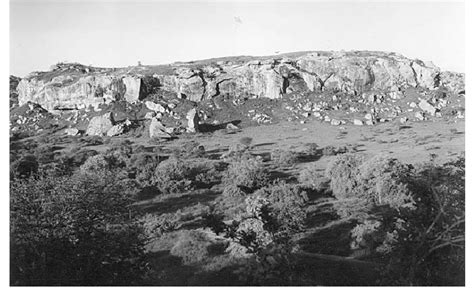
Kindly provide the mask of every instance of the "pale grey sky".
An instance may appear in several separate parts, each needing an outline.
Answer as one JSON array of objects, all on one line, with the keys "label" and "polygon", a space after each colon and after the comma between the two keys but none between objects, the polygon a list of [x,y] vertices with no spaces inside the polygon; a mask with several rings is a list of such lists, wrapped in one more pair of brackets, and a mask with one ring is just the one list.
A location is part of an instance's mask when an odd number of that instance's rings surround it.
[{"label": "pale grey sky", "polygon": [[135,65],[140,61],[144,64],[157,64],[233,55],[269,55],[275,53],[308,50],[377,50],[398,52],[408,57],[431,61],[443,69],[464,72],[465,47],[464,4],[451,2],[353,2],[273,2],[255,3],[239,2],[209,3],[163,2],[149,1],[140,3],[123,1],[38,1],[13,0],[10,4],[10,74],[23,76],[34,70],[45,70],[58,61],[79,62],[85,64],[115,67]]}]

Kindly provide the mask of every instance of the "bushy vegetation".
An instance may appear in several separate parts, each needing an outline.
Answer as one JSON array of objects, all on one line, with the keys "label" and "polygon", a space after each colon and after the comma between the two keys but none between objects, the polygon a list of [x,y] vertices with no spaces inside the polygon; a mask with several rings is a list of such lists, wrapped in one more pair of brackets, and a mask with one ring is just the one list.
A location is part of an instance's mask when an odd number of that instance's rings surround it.
[{"label": "bushy vegetation", "polygon": [[294,165],[298,160],[298,154],[293,151],[279,150],[273,150],[271,154],[271,160],[276,164],[283,167],[290,166]]},{"label": "bushy vegetation", "polygon": [[240,187],[244,187],[251,190],[255,190],[261,188],[267,184],[269,179],[269,175],[268,171],[264,166],[262,160],[251,156],[244,156],[230,163],[228,168],[224,175],[223,182],[226,185],[234,185]]},{"label": "bushy vegetation", "polygon": [[386,280],[388,284],[420,285],[452,285],[464,282],[464,195],[464,158],[441,165],[436,165],[432,163],[416,168],[401,163],[397,160],[382,156],[378,156],[367,159],[351,154],[337,156],[328,167],[326,173],[331,180],[330,185],[336,200],[333,205],[342,218],[351,218],[358,222],[351,232],[353,249],[366,251],[366,255],[379,254],[388,260]]},{"label": "bushy vegetation", "polygon": [[186,265],[190,265],[201,262],[207,259],[210,255],[209,248],[212,244],[206,234],[198,230],[192,230],[190,231],[186,231],[181,233],[177,243],[170,249],[170,254],[181,258],[182,262]]},{"label": "bushy vegetation", "polygon": [[38,176],[34,178],[13,180],[10,187],[11,207],[11,285],[121,285],[138,283],[145,271],[144,258],[144,243],[141,226],[136,221],[134,211],[130,208],[131,200],[127,190],[114,173],[101,170],[93,174],[78,173],[72,176]]}]

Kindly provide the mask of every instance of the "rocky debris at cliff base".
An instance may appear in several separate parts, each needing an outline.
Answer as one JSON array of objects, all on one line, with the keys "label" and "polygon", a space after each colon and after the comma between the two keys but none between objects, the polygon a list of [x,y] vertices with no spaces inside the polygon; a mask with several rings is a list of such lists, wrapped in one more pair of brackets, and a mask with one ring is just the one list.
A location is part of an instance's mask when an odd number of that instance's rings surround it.
[{"label": "rocky debris at cliff base", "polygon": [[75,136],[79,134],[79,130],[76,128],[68,128],[64,131],[66,135],[71,136]]},{"label": "rocky debris at cliff base", "polygon": [[[11,92],[11,97],[20,96],[22,106],[12,108],[11,126],[17,130],[28,129],[34,131],[47,127],[44,123],[68,126],[87,131],[89,119],[111,112],[117,123],[129,118],[136,122],[148,122],[155,118],[165,126],[168,134],[194,130],[201,124],[210,124],[215,121],[222,123],[238,121],[241,127],[252,125],[277,123],[283,121],[310,122],[315,120],[336,123],[375,124],[408,118],[412,120],[447,120],[464,117],[464,76],[456,73],[445,74],[432,65],[416,61],[413,69],[405,63],[410,60],[394,54],[371,52],[357,52],[341,53],[333,60],[334,53],[324,52],[320,54],[306,54],[293,55],[286,59],[280,57],[246,58],[240,59],[226,58],[223,62],[210,63],[203,61],[176,65],[146,66],[137,68],[111,69],[88,67],[77,64],[56,66],[52,71],[34,73],[19,82],[11,77],[11,85],[17,84],[16,92]],[[365,68],[357,66],[351,62],[372,61],[383,63],[394,58],[393,65],[385,68],[372,65],[375,76],[359,86],[354,73],[365,73]],[[32,116],[21,114],[26,112],[31,104],[27,100],[33,100],[44,111]],[[331,66],[334,73],[324,84],[315,77],[323,76],[328,70],[322,66]],[[191,125],[187,117],[189,110],[196,108],[197,122],[193,119]],[[100,134],[127,133],[117,126]],[[127,82],[131,86],[128,93],[124,87]],[[131,134],[137,126],[131,126]],[[252,76],[256,81],[247,81]],[[423,79],[416,81],[421,74]],[[397,73],[401,76],[389,76]]]},{"label": "rocky debris at cliff base", "polygon": [[114,121],[113,117],[112,112],[109,112],[102,115],[103,116],[98,116],[94,117],[91,119],[86,131],[86,135],[95,136],[93,135],[101,136],[105,135],[114,125]]},{"label": "rocky debris at cliff base", "polygon": [[187,126],[186,128],[187,132],[194,133],[199,132],[199,116],[196,109],[194,107],[193,109],[189,110],[187,114],[186,115],[187,122]]},{"label": "rocky debris at cliff base", "polygon": [[149,137],[152,138],[171,138],[170,132],[169,134],[166,129],[162,122],[155,118],[152,118],[150,123],[149,130]]}]

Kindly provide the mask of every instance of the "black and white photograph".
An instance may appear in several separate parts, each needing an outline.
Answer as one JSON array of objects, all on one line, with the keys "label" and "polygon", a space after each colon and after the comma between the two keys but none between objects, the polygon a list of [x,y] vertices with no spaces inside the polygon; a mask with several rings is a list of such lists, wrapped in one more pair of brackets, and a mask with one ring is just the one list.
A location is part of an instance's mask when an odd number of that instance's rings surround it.
[{"label": "black and white photograph", "polygon": [[254,1],[10,0],[4,7],[9,16],[5,76],[4,118],[3,185],[5,196],[5,245],[5,280],[11,290],[15,287],[113,287],[275,287],[368,287],[455,286],[466,287],[466,140],[466,29],[466,1]]}]

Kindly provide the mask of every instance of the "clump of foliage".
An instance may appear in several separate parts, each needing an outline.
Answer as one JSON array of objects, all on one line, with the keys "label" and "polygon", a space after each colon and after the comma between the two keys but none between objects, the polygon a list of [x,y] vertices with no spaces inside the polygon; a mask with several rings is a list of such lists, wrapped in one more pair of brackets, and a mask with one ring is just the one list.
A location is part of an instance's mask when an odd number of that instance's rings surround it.
[{"label": "clump of foliage", "polygon": [[190,164],[188,162],[175,158],[170,158],[158,164],[154,172],[152,179],[153,184],[163,193],[182,192],[190,190],[192,187],[192,179],[193,175],[195,175]]},{"label": "clump of foliage", "polygon": [[144,229],[144,233],[148,240],[152,240],[161,236],[167,232],[173,231],[177,229],[181,226],[180,220],[180,216],[173,213],[167,213],[159,215],[148,213],[139,219],[142,224]]},{"label": "clump of foliage", "polygon": [[298,177],[299,183],[307,187],[317,191],[326,191],[329,187],[329,182],[330,182],[329,178],[325,177],[323,173],[319,172],[318,167],[314,163],[309,165],[302,169]]},{"label": "clump of foliage", "polygon": [[39,165],[37,160],[35,156],[30,154],[26,154],[19,159],[13,162],[10,167],[11,174],[11,178],[19,177],[22,178],[27,178],[31,176],[32,176],[38,172]]},{"label": "clump of foliage", "polygon": [[11,285],[121,285],[138,283],[146,270],[144,263],[144,242],[141,225],[137,222],[135,212],[130,208],[131,198],[125,184],[119,181],[115,173],[101,170],[93,174],[76,173],[72,176],[57,176],[43,175],[25,180],[17,179],[10,183],[11,225]]},{"label": "clump of foliage", "polygon": [[331,145],[323,147],[322,150],[322,154],[325,156],[330,156],[347,153],[351,153],[356,152],[354,148],[349,146],[342,146],[336,147]]},{"label": "clump of foliage", "polygon": [[235,217],[232,222],[219,224],[214,219],[212,229],[218,233],[223,232],[225,237],[229,238],[230,242],[226,252],[237,258],[247,258],[248,262],[239,272],[246,282],[250,284],[291,283],[295,267],[291,258],[294,246],[290,239],[292,235],[304,229],[304,221],[306,216],[305,205],[307,201],[307,196],[300,186],[285,183],[280,180],[249,195],[245,200],[245,211]]},{"label": "clump of foliage", "polygon": [[206,187],[215,182],[219,179],[219,168],[207,162],[202,163],[198,161],[184,160],[173,157],[161,162],[157,165],[152,178],[152,185],[157,187],[162,193],[172,193],[183,192],[198,188],[202,186]]},{"label": "clump of foliage", "polygon": [[212,244],[206,234],[201,231],[197,230],[191,230],[189,231],[185,231],[181,233],[177,243],[170,249],[170,254],[174,256],[180,257],[184,265],[190,265],[201,262],[207,259],[210,255],[209,248]]},{"label": "clump of foliage", "polygon": [[335,158],[328,168],[326,173],[331,180],[331,188],[336,199],[334,206],[341,217],[356,219],[358,223],[351,232],[353,249],[367,251],[366,254],[380,254],[387,260],[386,282],[391,284],[414,285],[450,285],[464,283],[464,166],[464,158],[442,165],[432,163],[416,169],[412,166],[406,165],[388,157],[378,156],[367,159],[351,154],[345,154]]},{"label": "clump of foliage", "polygon": [[192,142],[187,142],[183,145],[179,149],[175,151],[175,155],[176,157],[180,157],[185,159],[192,158],[200,158],[204,157],[206,152],[204,146],[200,145],[196,142],[194,141],[190,141]]},{"label": "clump of foliage", "polygon": [[298,154],[292,151],[275,150],[271,152],[271,160],[276,164],[283,167],[290,166],[294,165],[298,160]]},{"label": "clump of foliage", "polygon": [[226,171],[223,178],[223,183],[226,185],[234,185],[240,187],[244,187],[248,189],[253,190],[258,189],[263,187],[267,184],[269,179],[269,175],[268,171],[264,166],[261,160],[251,156],[243,157],[232,162],[231,162]]},{"label": "clump of foliage", "polygon": [[215,207],[215,211],[223,214],[226,219],[231,219],[235,217],[239,214],[243,212],[245,208],[245,200],[248,194],[239,187],[234,184],[230,184],[224,188],[222,195],[216,199],[214,203]]},{"label": "clump of foliage", "polygon": [[417,169],[413,179],[415,199],[415,209],[402,215],[404,222],[403,229],[397,233],[396,241],[392,245],[387,272],[387,281],[392,284],[407,285],[464,285],[465,261],[465,158],[461,157],[456,160],[440,165],[429,163]]},{"label": "clump of foliage", "polygon": [[132,155],[128,161],[127,165],[127,169],[132,177],[136,178],[135,179],[142,188],[151,187],[154,185],[154,175],[157,168],[161,160],[158,154],[152,153],[138,153]]}]

